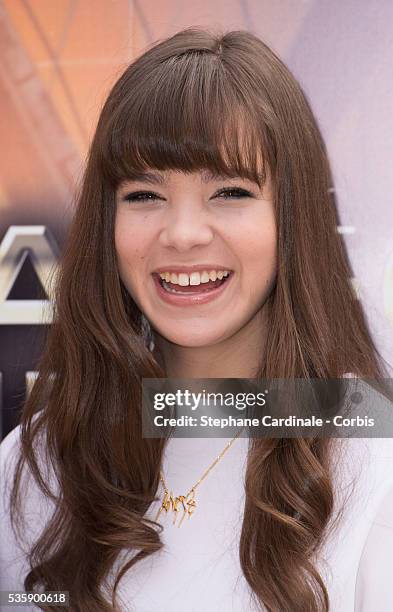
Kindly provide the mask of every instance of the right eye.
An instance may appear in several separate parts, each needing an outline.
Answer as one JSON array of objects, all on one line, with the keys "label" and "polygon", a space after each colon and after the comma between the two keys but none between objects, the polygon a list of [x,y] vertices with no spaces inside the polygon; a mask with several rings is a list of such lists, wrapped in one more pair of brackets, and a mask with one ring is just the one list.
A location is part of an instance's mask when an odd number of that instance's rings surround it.
[{"label": "right eye", "polygon": [[151,201],[156,199],[160,199],[158,195],[152,192],[148,192],[138,191],[139,192],[135,192],[129,193],[122,198],[123,201],[134,202],[140,202]]}]

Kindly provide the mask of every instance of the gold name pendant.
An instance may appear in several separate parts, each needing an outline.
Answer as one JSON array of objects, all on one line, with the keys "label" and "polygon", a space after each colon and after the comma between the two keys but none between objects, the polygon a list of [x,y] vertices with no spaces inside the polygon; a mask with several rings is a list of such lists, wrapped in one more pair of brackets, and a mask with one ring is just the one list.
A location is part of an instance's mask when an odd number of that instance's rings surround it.
[{"label": "gold name pendant", "polygon": [[174,513],[173,520],[173,525],[175,525],[180,510],[183,509],[183,514],[178,525],[179,528],[187,514],[189,520],[196,509],[195,490],[210,472],[241,433],[244,428],[243,426],[231,441],[227,444],[223,450],[206,470],[198,481],[194,485],[186,496],[181,495],[174,497],[172,492],[169,493],[162,471],[160,473],[160,477],[164,490],[162,502],[155,519],[157,521],[162,510],[163,510],[167,513],[171,511]]},{"label": "gold name pendant", "polygon": [[172,492],[169,493],[168,489],[165,488],[163,499],[155,520],[157,521],[162,509],[167,513],[171,511],[174,513],[173,520],[173,525],[175,525],[180,510],[183,509],[183,514],[179,523],[178,524],[179,528],[187,514],[189,520],[196,507],[195,494],[195,490],[193,487],[186,496],[181,495],[174,497]]}]

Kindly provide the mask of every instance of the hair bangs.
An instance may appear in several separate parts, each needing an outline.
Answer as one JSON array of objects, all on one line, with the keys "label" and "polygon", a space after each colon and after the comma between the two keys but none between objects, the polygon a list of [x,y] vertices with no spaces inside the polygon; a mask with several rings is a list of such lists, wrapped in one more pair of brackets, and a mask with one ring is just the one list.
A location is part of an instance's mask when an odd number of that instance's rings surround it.
[{"label": "hair bangs", "polygon": [[135,85],[132,73],[128,81],[129,94],[125,97],[122,89],[122,103],[112,107],[106,132],[106,138],[102,148],[102,171],[115,188],[124,180],[130,180],[147,169],[168,170],[179,170],[187,173],[207,168],[218,175],[231,177],[240,176],[253,181],[262,187],[266,179],[266,166],[270,163],[265,157],[266,129],[256,111],[257,104],[253,103],[252,95],[242,95],[242,86],[248,93],[251,87],[234,81],[226,71],[220,59],[213,54],[190,52],[178,57],[172,58],[154,68],[153,74],[138,75],[138,81]]}]

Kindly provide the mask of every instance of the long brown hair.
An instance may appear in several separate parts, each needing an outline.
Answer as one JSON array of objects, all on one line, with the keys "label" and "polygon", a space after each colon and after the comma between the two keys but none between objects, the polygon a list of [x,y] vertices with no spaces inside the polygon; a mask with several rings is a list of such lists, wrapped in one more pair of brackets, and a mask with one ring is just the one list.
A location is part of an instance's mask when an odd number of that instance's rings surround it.
[{"label": "long brown hair", "polygon": [[[143,516],[156,497],[165,439],[143,439],[141,435],[141,377],[165,377],[165,373],[147,348],[142,331],[142,314],[118,275],[114,241],[115,193],[120,182],[147,168],[190,172],[208,167],[223,174],[244,176],[263,184],[268,170],[272,175],[278,235],[278,270],[276,286],[270,297],[270,321],[258,378],[335,378],[346,372],[381,380],[386,374],[350,280],[353,275],[342,236],[336,231],[339,222],[334,187],[325,146],[305,94],[286,66],[260,39],[248,31],[212,32],[190,27],[152,46],[129,66],[114,85],[100,115],[77,200],[76,210],[62,257],[54,297],[54,317],[38,367],[38,377],[25,403],[21,421],[22,447],[12,493],[12,515],[15,525],[21,522],[21,473],[26,461],[44,494],[54,501],[54,514],[30,552],[31,569],[24,580],[26,591],[42,585],[48,590],[69,590],[72,610],[91,612],[116,610],[116,588],[121,577],[139,561],[161,549],[161,526]],[[335,507],[330,439],[254,439],[250,440],[245,483],[245,507],[240,543],[240,563],[256,600],[270,612],[314,612],[329,610],[328,592],[313,562]],[[47,459],[56,475],[60,493],[50,490],[38,460],[36,439],[44,432]],[[118,574],[110,604],[100,588],[122,549],[132,555]]]}]

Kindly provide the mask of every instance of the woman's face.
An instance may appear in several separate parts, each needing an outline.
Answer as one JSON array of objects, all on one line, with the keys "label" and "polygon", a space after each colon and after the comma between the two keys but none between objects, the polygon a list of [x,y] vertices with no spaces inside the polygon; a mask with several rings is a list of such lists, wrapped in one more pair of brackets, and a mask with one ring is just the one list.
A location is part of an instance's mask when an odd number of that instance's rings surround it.
[{"label": "woman's face", "polygon": [[[115,227],[115,242],[120,276],[127,289],[154,329],[167,340],[182,346],[197,347],[216,344],[231,337],[257,316],[270,293],[276,277],[276,229],[271,181],[267,180],[261,191],[257,184],[246,179],[213,177],[208,170],[188,174],[177,171],[150,171],[136,180],[121,183],[116,194],[117,207]],[[194,284],[207,279],[214,279],[214,271],[232,271],[218,290],[206,299],[208,283]],[[153,272],[171,272],[169,287],[181,291],[192,291],[193,295],[179,296],[157,286],[159,276]],[[188,289],[175,282],[187,283],[193,266],[200,266],[201,278],[194,274]]]}]

